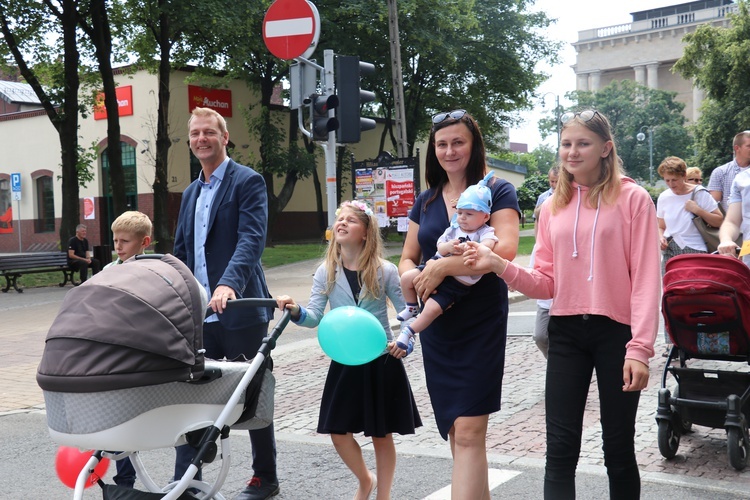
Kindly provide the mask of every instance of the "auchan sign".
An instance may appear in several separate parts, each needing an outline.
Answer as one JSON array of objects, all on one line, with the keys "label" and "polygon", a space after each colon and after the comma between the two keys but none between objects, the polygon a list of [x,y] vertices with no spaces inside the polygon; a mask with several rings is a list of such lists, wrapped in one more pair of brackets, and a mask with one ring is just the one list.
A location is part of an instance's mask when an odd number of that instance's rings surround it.
[{"label": "auchan sign", "polygon": [[188,111],[192,111],[195,107],[204,107],[212,109],[216,111],[221,115],[225,117],[232,117],[232,97],[231,90],[221,89],[209,89],[197,86],[188,85],[189,108]]},{"label": "auchan sign", "polygon": [[[133,109],[132,86],[116,87],[116,97],[118,104],[118,113],[120,117],[133,115]],[[104,103],[104,93],[102,92],[97,95],[94,107],[94,119],[99,120],[106,119],[108,115]]]}]

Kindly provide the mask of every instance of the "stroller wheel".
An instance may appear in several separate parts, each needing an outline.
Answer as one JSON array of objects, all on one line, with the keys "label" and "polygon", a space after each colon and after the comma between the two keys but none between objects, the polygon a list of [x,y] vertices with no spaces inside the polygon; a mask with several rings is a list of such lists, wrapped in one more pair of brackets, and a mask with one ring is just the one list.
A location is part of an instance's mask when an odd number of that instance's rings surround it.
[{"label": "stroller wheel", "polygon": [[658,422],[658,433],[657,438],[659,450],[663,457],[670,459],[676,455],[680,440],[680,436],[675,431],[671,422],[667,420],[662,420]]},{"label": "stroller wheel", "polygon": [[743,470],[747,465],[749,450],[749,445],[745,437],[745,433],[741,429],[734,427],[727,428],[728,452],[729,462],[732,467],[739,471]]}]

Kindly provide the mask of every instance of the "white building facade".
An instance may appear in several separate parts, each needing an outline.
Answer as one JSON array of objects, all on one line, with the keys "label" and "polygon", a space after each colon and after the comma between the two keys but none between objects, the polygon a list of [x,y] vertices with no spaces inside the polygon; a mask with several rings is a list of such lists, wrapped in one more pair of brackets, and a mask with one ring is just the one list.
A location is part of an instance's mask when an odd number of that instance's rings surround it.
[{"label": "white building facade", "polygon": [[616,80],[633,80],[650,88],[677,92],[676,100],[685,104],[684,114],[690,122],[698,120],[700,107],[704,96],[702,91],[673,71],[673,66],[683,53],[684,47],[683,37],[705,24],[722,27],[730,25],[728,15],[737,11],[737,6],[733,0],[703,0],[631,13],[632,22],[618,25],[579,31],[577,42],[573,44],[577,52],[576,64],[573,68],[576,74],[576,89],[582,91],[596,91]]}]

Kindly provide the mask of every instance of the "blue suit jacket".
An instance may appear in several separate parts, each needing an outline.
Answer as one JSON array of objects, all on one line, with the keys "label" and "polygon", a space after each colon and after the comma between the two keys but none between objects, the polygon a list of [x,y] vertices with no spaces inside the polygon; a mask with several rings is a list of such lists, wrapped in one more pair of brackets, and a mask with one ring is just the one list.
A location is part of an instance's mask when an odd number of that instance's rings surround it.
[{"label": "blue suit jacket", "polygon": [[[205,248],[209,285],[212,291],[219,285],[227,285],[234,290],[238,298],[271,298],[261,265],[261,256],[265,246],[268,215],[267,193],[263,177],[250,168],[238,164],[230,159],[226,169],[226,173],[212,204]],[[195,271],[194,233],[195,209],[200,188],[196,179],[183,193],[175,236],[174,255]],[[236,308],[227,310],[218,317],[226,329],[237,329],[271,321],[274,309]]]}]

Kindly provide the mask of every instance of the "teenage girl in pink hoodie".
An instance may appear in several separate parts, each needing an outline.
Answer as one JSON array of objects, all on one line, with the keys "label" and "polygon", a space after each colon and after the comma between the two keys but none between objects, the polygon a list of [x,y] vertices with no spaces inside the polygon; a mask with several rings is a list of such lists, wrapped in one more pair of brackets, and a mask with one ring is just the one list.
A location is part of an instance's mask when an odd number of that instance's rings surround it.
[{"label": "teenage girl in pink hoodie", "polygon": [[640,478],[634,450],[635,421],[640,391],[647,386],[649,375],[648,360],[652,357],[658,322],[660,291],[660,264],[655,206],[647,192],[625,176],[619,161],[608,120],[595,110],[563,114],[559,154],[562,168],[555,194],[543,204],[538,221],[537,250],[532,271],[514,264],[474,244],[464,255],[465,264],[485,272],[495,272],[512,287],[535,299],[554,298],[548,327],[550,343],[546,382],[547,457],[544,490],[546,499],[575,499],[575,473],[580,451],[584,411],[593,371],[597,376],[605,459],[609,479],[611,499],[637,499],[640,495]]}]

